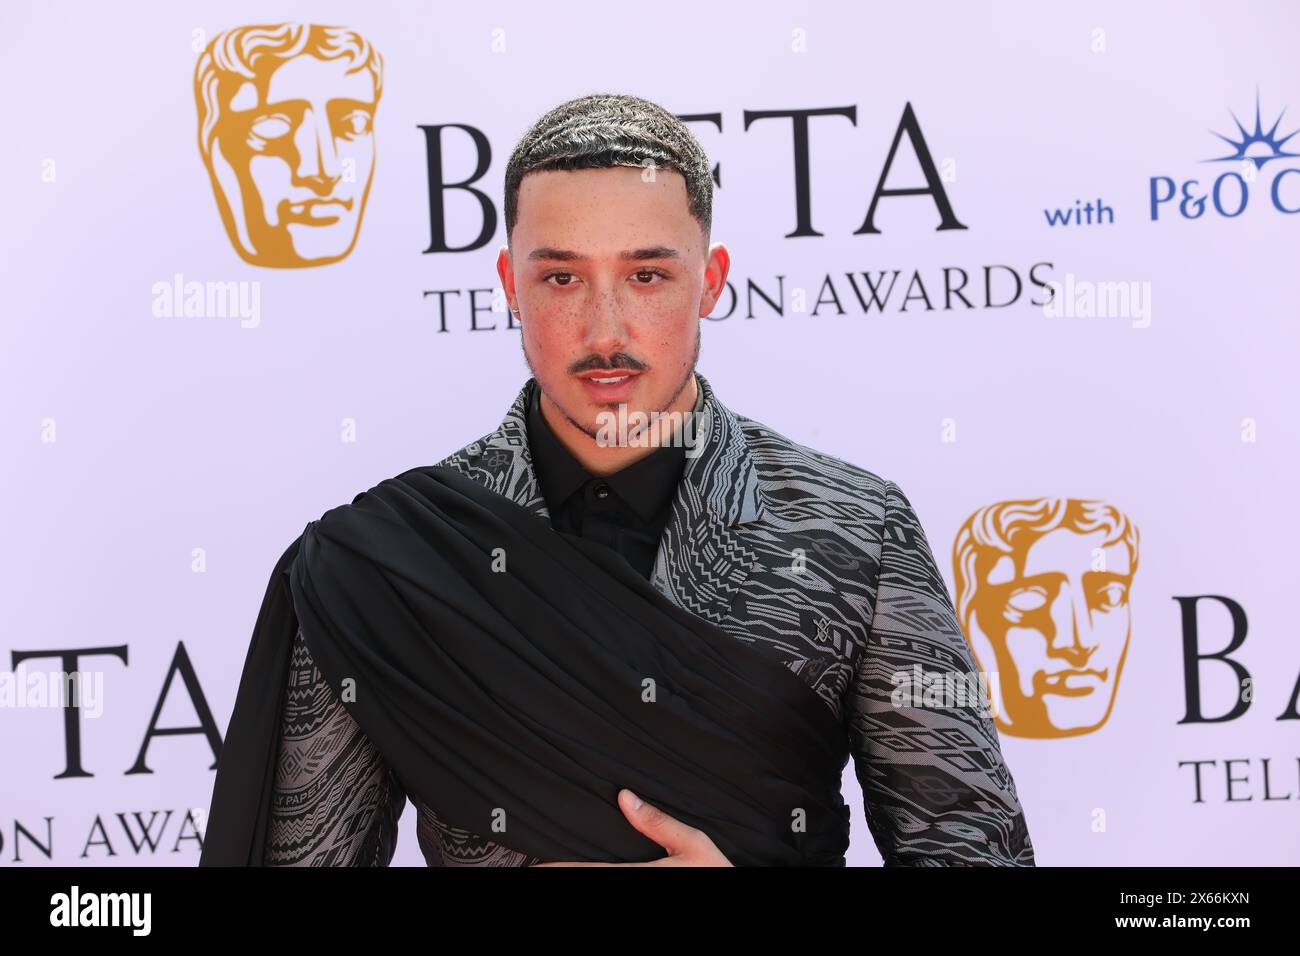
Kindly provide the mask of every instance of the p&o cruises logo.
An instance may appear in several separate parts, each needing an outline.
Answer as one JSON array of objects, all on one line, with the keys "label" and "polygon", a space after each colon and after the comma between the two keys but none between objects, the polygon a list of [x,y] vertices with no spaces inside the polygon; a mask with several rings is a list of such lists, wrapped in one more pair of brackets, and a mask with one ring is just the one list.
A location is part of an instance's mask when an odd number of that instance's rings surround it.
[{"label": "p&o cruises logo", "polygon": [[[1280,130],[1284,110],[1280,111],[1268,129],[1264,129],[1260,99],[1257,91],[1253,128],[1248,129],[1233,112],[1229,111],[1237,128],[1235,133],[1210,132],[1230,148],[1225,154],[1205,159],[1200,162],[1233,164],[1236,168],[1225,170],[1207,184],[1196,178],[1178,179],[1172,176],[1152,176],[1149,181],[1150,218],[1155,222],[1164,213],[1167,218],[1200,219],[1211,211],[1220,218],[1234,218],[1246,211],[1253,193],[1265,192],[1275,211],[1285,214],[1300,214],[1300,162],[1281,168],[1267,165],[1275,161],[1300,158],[1300,153],[1287,151],[1288,144],[1300,131],[1296,130],[1283,134]],[[1264,182],[1265,173],[1272,175]]]}]

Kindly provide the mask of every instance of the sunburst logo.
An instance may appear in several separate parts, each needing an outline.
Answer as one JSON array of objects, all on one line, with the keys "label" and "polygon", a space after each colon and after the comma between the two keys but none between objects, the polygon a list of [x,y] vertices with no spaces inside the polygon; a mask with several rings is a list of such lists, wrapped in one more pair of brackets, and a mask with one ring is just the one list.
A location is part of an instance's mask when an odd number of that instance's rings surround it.
[{"label": "sunburst logo", "polygon": [[1300,156],[1300,153],[1284,152],[1283,147],[1300,129],[1279,138],[1278,129],[1285,113],[1285,107],[1267,132],[1263,130],[1259,94],[1257,89],[1254,129],[1250,132],[1230,109],[1229,111],[1237,127],[1239,139],[1210,130],[1210,132],[1233,148],[1233,152],[1228,155],[1205,160],[1202,162],[1231,162],[1252,161],[1258,171],[1269,160]]}]

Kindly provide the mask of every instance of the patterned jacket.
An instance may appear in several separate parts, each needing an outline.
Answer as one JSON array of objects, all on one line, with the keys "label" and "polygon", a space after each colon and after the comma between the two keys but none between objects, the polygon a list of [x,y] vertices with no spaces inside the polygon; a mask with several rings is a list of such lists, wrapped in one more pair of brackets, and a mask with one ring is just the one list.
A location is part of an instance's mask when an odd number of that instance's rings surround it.
[{"label": "patterned jacket", "polygon": [[[867,825],[886,865],[1035,865],[1023,810],[987,709],[960,698],[920,707],[920,685],[912,702],[898,700],[901,675],[975,675],[978,670],[917,515],[896,483],[803,445],[726,408],[698,372],[697,450],[687,457],[650,580],[670,600],[789,667],[825,701],[843,727],[862,792]],[[322,679],[299,632],[290,669],[266,865],[389,865],[406,791]],[[542,517],[550,518],[528,451],[526,416],[533,379],[527,380],[498,428],[442,460]],[[417,802],[419,843],[429,865],[528,865],[540,861],[439,820],[436,809]]]}]

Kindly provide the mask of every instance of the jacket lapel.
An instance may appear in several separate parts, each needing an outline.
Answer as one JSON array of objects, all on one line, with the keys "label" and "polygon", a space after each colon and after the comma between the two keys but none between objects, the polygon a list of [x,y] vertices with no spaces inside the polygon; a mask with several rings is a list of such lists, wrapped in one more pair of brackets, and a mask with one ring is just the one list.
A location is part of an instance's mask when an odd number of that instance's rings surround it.
[{"label": "jacket lapel", "polygon": [[452,466],[495,491],[511,499],[531,512],[550,521],[550,517],[540,485],[535,473],[528,441],[527,414],[534,379],[530,378],[521,389],[497,429],[438,463]]},{"label": "jacket lapel", "polygon": [[[696,371],[699,392],[693,436],[697,447],[689,450],[656,558],[650,583],[679,606],[715,624],[724,620],[757,559],[757,554],[746,545],[737,528],[763,519],[755,468],[747,442],[734,414],[718,401],[705,377]],[[526,419],[534,378],[524,384],[497,430],[442,463],[451,464],[541,517],[549,518],[528,445]]]},{"label": "jacket lapel", "polygon": [[696,373],[700,393],[695,434],[698,454],[688,456],[656,558],[651,583],[676,604],[715,624],[724,620],[758,557],[737,532],[740,526],[760,521],[762,514],[754,463],[743,433],[733,413],[718,401],[704,375]]}]

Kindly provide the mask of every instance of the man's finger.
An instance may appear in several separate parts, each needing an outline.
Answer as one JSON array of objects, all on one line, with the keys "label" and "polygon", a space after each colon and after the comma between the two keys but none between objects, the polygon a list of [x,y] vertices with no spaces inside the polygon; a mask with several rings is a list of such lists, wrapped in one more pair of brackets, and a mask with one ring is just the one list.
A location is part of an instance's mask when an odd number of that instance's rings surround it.
[{"label": "man's finger", "polygon": [[672,854],[684,851],[698,832],[695,828],[675,819],[660,809],[639,799],[631,790],[624,789],[619,792],[620,805],[628,820],[636,829]]}]

